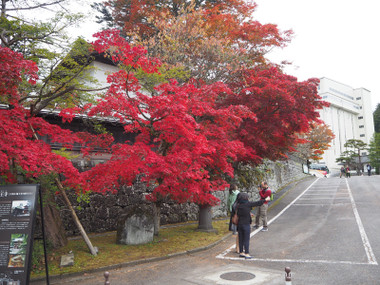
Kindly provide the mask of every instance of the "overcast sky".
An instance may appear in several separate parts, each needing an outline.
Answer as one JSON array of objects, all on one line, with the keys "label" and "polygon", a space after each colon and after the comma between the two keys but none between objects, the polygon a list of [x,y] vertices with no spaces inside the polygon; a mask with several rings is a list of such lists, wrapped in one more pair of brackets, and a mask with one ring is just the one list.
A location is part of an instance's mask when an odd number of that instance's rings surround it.
[{"label": "overcast sky", "polygon": [[[372,109],[374,110],[380,101],[380,0],[374,0],[270,0],[256,0],[258,7],[253,17],[263,24],[268,23],[276,24],[280,30],[293,30],[294,34],[293,40],[286,48],[274,50],[269,56],[271,60],[279,63],[285,59],[293,64],[285,69],[285,73],[296,76],[301,81],[314,77],[326,77],[354,88],[364,87],[372,93]],[[76,33],[83,33],[87,35],[95,32],[99,25],[95,24],[92,19],[91,24],[87,24],[81,29],[76,29]],[[87,14],[95,13],[92,9],[82,3],[81,10]],[[89,1],[92,2],[101,2],[101,0]]]},{"label": "overcast sky", "polygon": [[300,80],[305,80],[312,77],[326,77],[354,88],[364,87],[372,92],[372,109],[374,110],[380,102],[380,1],[376,0],[317,0],[255,0],[258,5],[254,18],[263,24],[268,23],[277,24],[280,30],[292,29],[294,33],[294,38],[287,48],[276,50],[268,57],[278,63],[284,60],[292,62],[292,66],[285,69],[286,73],[296,76]]}]

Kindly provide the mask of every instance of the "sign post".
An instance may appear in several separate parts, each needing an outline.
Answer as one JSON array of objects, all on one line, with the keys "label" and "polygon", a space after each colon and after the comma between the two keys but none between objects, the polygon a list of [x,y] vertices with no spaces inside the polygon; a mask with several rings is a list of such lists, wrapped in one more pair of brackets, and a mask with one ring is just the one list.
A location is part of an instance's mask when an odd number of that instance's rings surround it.
[{"label": "sign post", "polygon": [[39,185],[21,185],[10,185],[0,186],[0,284],[27,285],[29,281],[32,251],[33,235],[36,213],[36,208],[39,189]]}]

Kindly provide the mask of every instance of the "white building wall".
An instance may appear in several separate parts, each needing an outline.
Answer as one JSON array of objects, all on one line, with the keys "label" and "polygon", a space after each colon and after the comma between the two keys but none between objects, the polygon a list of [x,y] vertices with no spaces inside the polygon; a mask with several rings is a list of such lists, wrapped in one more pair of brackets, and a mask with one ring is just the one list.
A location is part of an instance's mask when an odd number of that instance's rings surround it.
[{"label": "white building wall", "polygon": [[[365,143],[369,144],[373,136],[374,130],[374,124],[372,111],[371,100],[371,92],[363,88],[353,90],[357,101],[361,103],[361,107],[360,112],[358,116],[358,125],[359,135],[360,139],[364,141]],[[371,116],[366,115],[371,113]]]},{"label": "white building wall", "polygon": [[331,142],[331,146],[325,153],[321,162],[326,163],[329,168],[339,168],[339,165],[334,161],[346,150],[344,146],[345,142],[350,139],[359,139],[368,144],[374,133],[374,126],[371,102],[371,92],[363,88],[354,89],[349,86],[327,78],[321,78],[318,91],[323,100],[329,102],[331,106],[323,108],[320,112],[320,117],[331,129],[335,136],[334,140]]},{"label": "white building wall", "polygon": [[94,61],[90,64],[93,68],[90,75],[94,77],[98,82],[96,87],[105,87],[111,85],[107,83],[107,76],[115,72],[119,71],[119,68],[116,66],[97,61]]}]

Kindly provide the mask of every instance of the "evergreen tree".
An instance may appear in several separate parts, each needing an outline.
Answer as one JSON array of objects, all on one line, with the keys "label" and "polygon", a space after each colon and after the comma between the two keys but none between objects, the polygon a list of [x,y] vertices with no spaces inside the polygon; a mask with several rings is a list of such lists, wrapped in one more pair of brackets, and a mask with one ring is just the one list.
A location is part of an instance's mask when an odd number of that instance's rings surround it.
[{"label": "evergreen tree", "polygon": [[362,156],[361,152],[368,149],[368,145],[361,140],[353,139],[349,139],[344,145],[345,148],[348,148],[348,150],[344,151],[339,158],[336,159],[337,162],[341,162],[348,163],[351,167],[355,167],[358,175],[360,175],[363,170],[363,165],[361,160]]},{"label": "evergreen tree", "polygon": [[380,133],[380,104],[378,104],[375,111],[374,111],[373,115],[374,119],[374,123],[375,131],[376,133]]},{"label": "evergreen tree", "polygon": [[[374,136],[371,141],[369,147],[370,145],[369,152],[369,156],[372,167],[375,167],[376,174],[380,174],[380,133],[375,133]],[[379,105],[378,108],[379,110]]]}]

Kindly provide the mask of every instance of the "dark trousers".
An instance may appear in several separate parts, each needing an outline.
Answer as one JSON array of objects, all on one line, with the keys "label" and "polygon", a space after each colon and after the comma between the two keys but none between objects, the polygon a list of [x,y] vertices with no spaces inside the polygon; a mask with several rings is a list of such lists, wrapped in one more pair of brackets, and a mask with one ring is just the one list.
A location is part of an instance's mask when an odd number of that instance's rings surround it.
[{"label": "dark trousers", "polygon": [[250,224],[245,224],[243,225],[239,225],[238,227],[239,245],[239,252],[241,253],[246,252],[244,253],[249,254],[249,247],[250,237],[250,233],[251,227],[250,229]]}]

